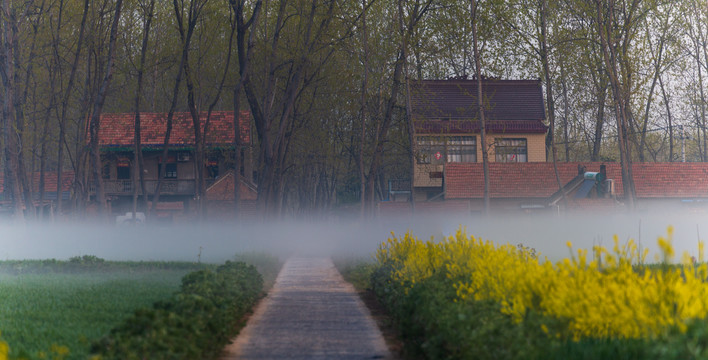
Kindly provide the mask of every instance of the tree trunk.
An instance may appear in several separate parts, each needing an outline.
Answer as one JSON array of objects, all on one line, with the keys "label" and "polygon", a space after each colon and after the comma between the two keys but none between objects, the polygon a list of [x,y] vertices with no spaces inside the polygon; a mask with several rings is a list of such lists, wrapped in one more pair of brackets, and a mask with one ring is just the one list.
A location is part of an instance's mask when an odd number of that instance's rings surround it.
[{"label": "tree trunk", "polygon": [[382,121],[378,130],[377,139],[368,173],[367,184],[368,205],[370,213],[373,214],[375,207],[375,184],[379,175],[381,164],[383,160],[383,155],[384,145],[393,115],[394,108],[396,104],[401,81],[401,77],[403,68],[403,51],[399,48],[399,52],[394,69],[391,91],[391,95],[388,101]]},{"label": "tree trunk", "polygon": [[[623,91],[623,85],[620,80],[617,69],[617,63],[618,61],[616,52],[618,47],[614,42],[610,44],[610,41],[619,41],[613,31],[615,22],[614,18],[615,12],[613,0],[606,8],[607,12],[607,19],[603,11],[603,1],[596,0],[597,19],[597,28],[602,49],[603,57],[605,62],[614,99],[615,110],[617,118],[618,144],[620,155],[624,194],[629,210],[635,209],[635,199],[636,197],[632,173],[631,154],[627,136],[627,127],[629,116],[629,104],[624,101],[630,96]],[[624,36],[623,41],[627,42],[630,35],[628,29],[624,29]],[[628,79],[624,78],[624,87],[629,88]],[[632,10],[630,13],[629,25],[631,23]]]},{"label": "tree trunk", "polygon": [[[66,130],[66,121],[68,106],[76,75],[83,43],[87,16],[89,9],[89,0],[85,0],[83,9],[82,18],[77,41],[77,46],[65,92],[63,95],[61,106],[61,115],[58,120],[59,124],[59,139],[57,149],[57,179],[61,179],[63,171],[64,153]],[[59,42],[60,26],[58,23],[56,41],[54,45],[55,62],[57,66],[61,66],[59,51]],[[57,190],[57,215],[61,217],[63,205],[63,201],[60,190]]]},{"label": "tree trunk", "polygon": [[669,157],[668,161],[673,163],[674,159],[674,155],[673,130],[671,110],[668,96],[665,90],[665,87],[661,76],[659,76],[659,83],[662,94],[663,99],[667,113],[668,126],[669,132]]},{"label": "tree trunk", "polygon": [[244,12],[245,0],[230,0],[231,7],[235,13],[236,20],[238,61],[239,61],[239,80],[233,90],[234,124],[234,214],[237,219],[240,214],[240,189],[241,175],[240,170],[243,159],[241,153],[244,148],[241,140],[241,94],[244,83],[249,75],[250,62],[254,45],[255,35],[255,31],[251,30],[248,34],[248,40],[246,43],[246,34],[251,26],[255,28],[260,12],[262,4],[261,0],[257,1],[252,14],[247,22],[244,18]]},{"label": "tree trunk", "polygon": [[[365,199],[366,187],[366,179],[364,159],[365,143],[367,115],[367,96],[369,76],[369,57],[368,34],[366,17],[367,13],[367,7],[366,0],[362,0],[362,38],[364,58],[363,59],[363,78],[361,90],[360,102],[361,108],[360,112],[361,116],[361,127],[358,157],[358,164],[360,187],[360,196],[361,202],[360,215],[363,220],[366,216],[366,203]],[[411,175],[411,184],[413,184],[413,175]]]},{"label": "tree trunk", "polygon": [[117,35],[118,24],[120,20],[122,4],[122,0],[117,0],[115,11],[110,34],[108,58],[105,73],[95,98],[90,124],[91,139],[90,142],[91,153],[92,171],[96,188],[96,199],[98,203],[100,215],[105,215],[107,209],[107,205],[103,187],[102,176],[102,166],[101,162],[98,136],[100,125],[100,118],[106,95],[112,77],[113,65]]},{"label": "tree trunk", "polygon": [[483,210],[484,214],[488,215],[490,211],[489,174],[488,154],[486,144],[486,125],[481,70],[481,64],[480,55],[478,47],[477,23],[477,5],[476,0],[470,0],[471,22],[471,27],[473,39],[473,54],[475,65],[475,72],[477,80],[477,104],[479,113],[480,129],[480,139],[482,151],[484,184],[483,199]]},{"label": "tree trunk", "polygon": [[[567,84],[567,75],[564,62],[563,60],[563,56],[559,56],[559,63],[561,82],[562,87],[563,107],[563,121],[562,125],[563,129],[563,140],[565,151],[565,157],[564,161],[569,163],[570,159],[569,146],[568,124],[570,117],[570,103],[568,95]],[[555,141],[552,145],[555,146]]]},{"label": "tree trunk", "polygon": [[[415,213],[415,195],[414,176],[416,161],[415,162],[414,143],[414,130],[412,116],[412,111],[410,91],[410,79],[408,65],[408,36],[403,36],[402,52],[403,68],[405,79],[405,104],[406,114],[407,132],[409,144],[408,151],[410,174],[410,182],[409,186],[411,209],[414,215]],[[399,15],[399,25],[401,33],[405,35],[405,29],[403,23],[403,17]],[[403,15],[402,5],[402,1],[399,0],[399,13]]]},{"label": "tree trunk", "polygon": [[148,45],[151,24],[154,10],[155,0],[151,0],[147,9],[143,9],[145,17],[143,29],[143,36],[141,48],[140,61],[138,65],[136,92],[134,103],[134,133],[133,180],[133,193],[132,218],[135,224],[137,220],[136,216],[138,204],[138,188],[136,182],[139,182],[140,188],[143,195],[143,201],[142,208],[147,212],[147,194],[144,176],[144,162],[141,143],[141,133],[140,104],[142,96],[143,78],[144,73],[145,61]]},{"label": "tree trunk", "polygon": [[0,74],[4,88],[3,105],[3,129],[6,165],[6,179],[5,186],[10,188],[14,211],[14,220],[18,223],[24,223],[24,200],[22,196],[20,180],[20,165],[19,161],[20,149],[17,138],[22,135],[17,133],[15,126],[17,121],[15,106],[15,76],[16,68],[14,51],[18,36],[14,11],[11,8],[10,0],[2,0],[2,19],[0,23],[2,27],[2,53],[0,53]]},{"label": "tree trunk", "polygon": [[[549,67],[547,35],[548,30],[547,25],[548,13],[547,0],[540,0],[540,9],[541,25],[539,43],[541,61],[546,84],[546,102],[548,109],[549,128],[554,130],[555,126],[555,103],[553,93],[553,85]],[[551,142],[552,161],[557,184],[562,196],[562,200],[567,210],[567,203],[566,194],[560,179],[557,163],[557,150],[555,142],[555,137],[553,131],[551,130],[550,136]],[[564,85],[564,95],[566,89]]]},{"label": "tree trunk", "polygon": [[185,60],[182,64],[187,90],[187,103],[193,126],[195,145],[195,153],[194,157],[196,185],[197,214],[200,220],[203,220],[205,209],[205,197],[204,160],[205,156],[204,141],[202,134],[202,127],[200,117],[200,112],[197,108],[196,100],[195,87],[192,71],[189,61],[189,51],[192,37],[197,24],[199,20],[201,11],[205,3],[198,3],[199,0],[194,0],[190,1],[187,17],[187,25],[185,29],[183,16],[177,0],[174,0],[173,3],[182,45],[185,51],[183,54]]}]

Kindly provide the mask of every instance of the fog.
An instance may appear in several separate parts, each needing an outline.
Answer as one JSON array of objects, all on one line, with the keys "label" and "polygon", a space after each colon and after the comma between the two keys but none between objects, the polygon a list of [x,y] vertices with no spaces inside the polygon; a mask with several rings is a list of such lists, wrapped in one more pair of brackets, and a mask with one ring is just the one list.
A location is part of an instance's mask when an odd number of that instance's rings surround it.
[{"label": "fog", "polygon": [[425,240],[454,234],[461,225],[471,235],[498,243],[523,244],[554,261],[570,255],[565,243],[570,240],[575,248],[589,249],[598,244],[611,249],[615,233],[623,244],[630,238],[641,241],[642,246],[650,249],[651,253],[647,260],[654,261],[657,237],[665,235],[667,226],[671,224],[675,228],[674,241],[677,262],[684,250],[697,257],[697,240],[708,237],[708,216],[672,211],[657,213],[617,214],[604,216],[596,214],[541,215],[497,214],[486,216],[431,216],[380,218],[373,221],[345,220],[315,221],[265,221],[242,224],[221,223],[196,225],[180,224],[153,226],[101,226],[86,224],[13,225],[0,222],[0,260],[21,259],[54,259],[65,260],[73,256],[94,255],[108,260],[161,261],[177,260],[182,261],[223,262],[238,253],[265,252],[284,258],[294,254],[367,258],[372,256],[378,245],[394,233],[399,236],[410,230],[418,238]]}]

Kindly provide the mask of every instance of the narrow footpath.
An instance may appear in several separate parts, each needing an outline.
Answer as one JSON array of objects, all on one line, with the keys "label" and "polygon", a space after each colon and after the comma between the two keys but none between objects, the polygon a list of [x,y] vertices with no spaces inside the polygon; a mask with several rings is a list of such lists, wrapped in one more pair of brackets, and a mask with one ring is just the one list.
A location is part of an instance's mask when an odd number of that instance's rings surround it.
[{"label": "narrow footpath", "polygon": [[351,285],[344,281],[330,259],[326,258],[291,258],[285,264],[268,296],[260,303],[244,328],[233,344],[227,347],[223,360],[238,359],[328,359],[334,360],[363,359],[392,359],[387,347],[375,322]]}]

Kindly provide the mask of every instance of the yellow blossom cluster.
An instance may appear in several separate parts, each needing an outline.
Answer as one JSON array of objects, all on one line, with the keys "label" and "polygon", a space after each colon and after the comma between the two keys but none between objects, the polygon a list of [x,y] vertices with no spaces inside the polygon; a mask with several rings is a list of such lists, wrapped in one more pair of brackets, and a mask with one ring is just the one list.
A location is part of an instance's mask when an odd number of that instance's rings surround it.
[{"label": "yellow blossom cluster", "polygon": [[583,248],[574,252],[570,242],[571,257],[555,263],[538,259],[534,250],[521,246],[499,245],[469,236],[461,228],[456,234],[441,241],[421,241],[409,233],[398,239],[395,235],[379,247],[376,257],[379,264],[387,264],[394,269],[393,280],[408,288],[438,272],[444,271],[457,291],[457,301],[492,300],[500,303],[502,311],[517,321],[523,321],[528,311],[534,311],[563,321],[566,327],[554,335],[579,339],[585,337],[608,337],[635,338],[652,336],[672,325],[683,330],[688,319],[705,318],[708,313],[708,267],[703,261],[703,243],[699,242],[699,265],[685,253],[680,266],[670,265],[674,253],[672,242],[673,229],[669,227],[667,237],[657,239],[663,262],[655,265],[644,265],[648,250],[642,251],[633,240],[621,246],[616,236],[612,251],[599,247],[593,247],[591,256]]},{"label": "yellow blossom cluster", "polygon": [[4,341],[0,339],[0,360],[8,360],[9,348],[8,344]]}]

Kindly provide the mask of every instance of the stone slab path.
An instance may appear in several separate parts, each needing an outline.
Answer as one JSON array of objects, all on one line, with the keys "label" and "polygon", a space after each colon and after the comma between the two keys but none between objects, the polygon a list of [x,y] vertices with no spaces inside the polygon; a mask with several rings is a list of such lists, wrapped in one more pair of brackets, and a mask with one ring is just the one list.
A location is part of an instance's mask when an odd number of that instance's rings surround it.
[{"label": "stone slab path", "polygon": [[286,262],[269,294],[258,306],[245,327],[235,341],[226,350],[226,355],[221,359],[329,359],[333,360],[364,359],[393,359],[375,322],[351,285],[344,281],[329,258],[291,258]]}]

